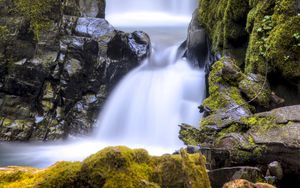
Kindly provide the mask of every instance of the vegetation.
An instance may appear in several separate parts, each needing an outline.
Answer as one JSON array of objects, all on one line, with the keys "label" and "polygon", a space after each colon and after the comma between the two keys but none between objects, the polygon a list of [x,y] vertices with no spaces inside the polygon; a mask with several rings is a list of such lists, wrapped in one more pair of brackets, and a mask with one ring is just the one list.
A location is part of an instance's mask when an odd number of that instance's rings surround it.
[{"label": "vegetation", "polygon": [[210,188],[209,179],[205,167],[205,158],[199,154],[189,155],[182,150],[180,155],[167,155],[160,157],[152,157],[144,150],[140,149],[132,150],[125,147],[109,147],[89,157],[81,163],[79,162],[60,162],[46,169],[36,169],[24,167],[12,167],[4,170],[0,170],[0,187],[88,187],[104,187],[111,188],[115,187],[122,188],[138,187],[149,188],[165,188],[169,187],[188,188]]},{"label": "vegetation", "polygon": [[14,10],[18,12],[22,15],[25,16],[26,19],[30,21],[31,28],[34,32],[37,38],[38,39],[41,32],[48,29],[51,25],[53,21],[58,21],[59,17],[60,9],[61,5],[61,1],[57,0],[42,0],[44,1],[36,0],[14,0],[15,6],[16,4],[16,10]]}]

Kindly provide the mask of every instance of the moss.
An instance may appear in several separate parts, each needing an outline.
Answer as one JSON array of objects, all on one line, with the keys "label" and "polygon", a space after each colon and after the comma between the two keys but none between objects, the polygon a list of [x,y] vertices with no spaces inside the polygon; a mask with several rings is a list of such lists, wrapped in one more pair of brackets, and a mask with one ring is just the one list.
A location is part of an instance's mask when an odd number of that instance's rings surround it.
[{"label": "moss", "polygon": [[36,0],[29,1],[27,0],[14,0],[14,2],[16,6],[16,11],[22,15],[25,16],[26,19],[30,21],[30,23],[31,27],[34,32],[37,39],[39,39],[39,36],[41,32],[47,30],[51,25],[53,21],[58,21],[59,17],[57,17],[57,14],[60,14],[60,6],[61,2],[58,0],[42,0],[44,1]]},{"label": "moss", "polygon": [[276,118],[274,117],[261,117],[258,115],[257,115],[249,117],[241,118],[241,122],[246,125],[252,128],[252,130],[256,132],[256,133],[263,134],[270,129],[274,127],[280,126],[284,126],[285,125],[277,124],[276,122]]},{"label": "moss", "polygon": [[8,28],[6,27],[8,26],[1,26],[0,24],[0,44],[6,43],[8,40],[7,40],[9,36],[9,32],[10,33]]},{"label": "moss", "polygon": [[192,145],[196,146],[200,143],[201,143],[206,139],[207,135],[202,133],[201,130],[198,129],[194,127],[187,125],[182,125],[180,126],[181,128],[179,134],[180,135],[179,138],[187,145]]},{"label": "moss", "polygon": [[[181,150],[179,155],[166,155],[160,158],[156,159],[154,171],[153,175],[151,179],[155,182],[157,182],[164,188],[170,187],[175,188],[211,188],[208,176],[206,172],[205,167],[206,162],[203,156],[198,154],[188,155],[185,150]],[[202,179],[202,181],[198,180]]]},{"label": "moss", "polygon": [[[295,2],[295,0],[284,0],[282,1],[278,0],[266,1],[267,0],[257,3],[250,14],[248,14],[248,30],[251,35],[246,60],[246,72],[255,72],[264,75],[266,71],[266,65],[268,65],[268,72],[277,72],[284,76],[288,80],[298,79],[300,76],[300,65],[299,61],[300,57],[300,49],[299,42],[300,40],[297,36],[300,30],[300,17],[297,13]],[[250,25],[254,25],[252,31]]]},{"label": "moss", "polygon": [[79,162],[60,162],[46,169],[37,169],[25,167],[12,167],[5,169],[0,169],[0,187],[92,187],[115,188],[134,188],[138,187],[145,188],[165,188],[169,187],[188,188],[210,188],[210,182],[205,167],[205,160],[203,156],[199,154],[189,155],[182,150],[179,155],[166,155],[159,157],[151,157],[145,150],[139,149],[134,150],[124,147],[109,147],[89,157],[81,163]]},{"label": "moss", "polygon": [[246,24],[247,13],[249,8],[247,0],[238,1],[236,0],[200,0],[199,13],[199,20],[210,34],[210,37],[212,41],[212,48],[213,52],[227,52],[225,51],[234,47],[239,47],[240,43],[239,41],[247,39],[247,34],[243,26]]},{"label": "moss", "polygon": [[229,109],[229,106],[236,105],[245,105],[245,107],[250,109],[251,107],[245,100],[242,96],[240,90],[236,87],[242,75],[239,68],[236,65],[236,61],[231,58],[224,58],[219,61],[215,62],[212,67],[209,77],[209,97],[203,101],[203,106],[207,107],[213,112],[215,112],[224,109]]},{"label": "moss", "polygon": [[249,100],[252,100],[257,104],[266,108],[269,108],[271,99],[271,90],[269,85],[268,82],[264,82],[266,81],[264,77],[260,75],[250,74],[242,80],[239,84],[239,87]]}]

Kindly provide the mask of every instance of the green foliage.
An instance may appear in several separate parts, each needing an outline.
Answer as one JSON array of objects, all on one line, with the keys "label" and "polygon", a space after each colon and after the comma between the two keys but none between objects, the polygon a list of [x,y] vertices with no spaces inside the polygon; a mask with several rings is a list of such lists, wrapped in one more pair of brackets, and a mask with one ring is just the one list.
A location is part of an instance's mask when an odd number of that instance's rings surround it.
[{"label": "green foliage", "polygon": [[20,13],[20,14],[24,16],[30,21],[31,27],[35,34],[37,39],[38,39],[41,32],[48,29],[51,25],[52,21],[57,21],[57,18],[58,19],[56,14],[60,12],[60,9],[61,1],[57,0],[14,0],[15,6],[16,4],[16,10],[14,10]]}]

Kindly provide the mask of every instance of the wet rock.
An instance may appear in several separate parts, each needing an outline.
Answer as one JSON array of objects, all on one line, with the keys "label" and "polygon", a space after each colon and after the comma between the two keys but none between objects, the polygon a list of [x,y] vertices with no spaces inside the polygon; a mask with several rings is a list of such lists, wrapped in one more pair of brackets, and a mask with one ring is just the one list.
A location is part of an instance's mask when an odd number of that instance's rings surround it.
[{"label": "wet rock", "polygon": [[227,182],[238,179],[244,179],[253,182],[257,182],[257,180],[259,180],[263,178],[262,174],[260,169],[252,167],[226,167],[228,168],[223,168],[209,171],[208,173],[209,175],[212,187],[216,188],[220,188]]},{"label": "wet rock", "polygon": [[198,12],[197,10],[193,13],[193,17],[188,29],[188,35],[186,44],[187,48],[187,57],[194,65],[198,64],[198,66],[202,68],[204,67],[208,57],[209,52],[208,45],[207,36],[205,31],[203,27],[201,27],[199,21],[198,16]]},{"label": "wet rock", "polygon": [[39,65],[35,65],[31,62],[27,61],[24,62],[10,63],[9,70],[8,68],[8,73],[5,77],[4,82],[3,91],[14,94],[19,96],[28,97],[35,99],[37,98],[41,90],[41,88],[45,79],[48,75],[49,73],[44,68]]},{"label": "wet rock", "polygon": [[150,55],[150,49],[151,45],[149,36],[145,33],[141,31],[136,31],[132,33],[126,33],[119,31],[117,34],[111,41],[108,45],[108,57],[112,59],[112,60],[116,60],[133,61],[132,64],[139,62],[145,58]]},{"label": "wet rock", "polygon": [[79,19],[78,17],[77,23],[75,29],[75,33],[79,36],[97,38],[99,38],[109,33],[114,32],[114,28],[104,19],[98,18],[86,18],[80,17]]}]

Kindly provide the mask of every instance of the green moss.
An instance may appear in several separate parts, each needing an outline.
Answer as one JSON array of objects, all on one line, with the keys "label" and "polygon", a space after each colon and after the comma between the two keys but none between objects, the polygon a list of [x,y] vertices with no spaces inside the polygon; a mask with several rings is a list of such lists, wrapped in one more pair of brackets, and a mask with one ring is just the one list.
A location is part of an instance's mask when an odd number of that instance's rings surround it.
[{"label": "green moss", "polygon": [[6,27],[8,26],[1,26],[0,24],[0,45],[2,42],[2,44],[7,42],[8,36],[9,38],[9,33],[10,33],[8,28]]},{"label": "green moss", "polygon": [[14,2],[16,6],[16,11],[22,15],[25,16],[26,19],[30,21],[30,23],[31,27],[35,34],[37,39],[39,39],[39,36],[41,32],[47,30],[51,25],[53,21],[58,21],[57,13],[58,15],[60,11],[60,6],[61,2],[58,0],[42,0],[44,1],[36,0],[31,0],[33,1],[25,0],[14,0]]},{"label": "green moss", "polygon": [[215,62],[212,67],[209,77],[209,97],[203,101],[203,106],[207,107],[213,112],[215,112],[223,109],[223,108],[228,110],[230,106],[234,104],[239,105],[245,105],[245,107],[250,109],[251,107],[245,100],[242,96],[240,90],[236,87],[242,75],[243,75],[239,68],[236,65],[236,61],[231,58],[224,58],[219,61]]},{"label": "green moss", "polygon": [[[234,57],[243,59],[244,55],[241,54],[242,51],[237,48],[244,48],[244,45],[248,37],[247,33],[245,29],[247,14],[249,8],[248,4],[248,0],[200,0],[199,7],[199,20],[200,22],[208,32],[212,43],[212,49],[213,53],[220,53],[224,55],[233,55]],[[237,50],[237,52],[234,51]],[[242,62],[239,63],[242,64]]]},{"label": "green moss", "polygon": [[187,125],[182,125],[180,126],[181,128],[179,134],[180,135],[179,138],[187,145],[192,145],[196,146],[201,143],[206,139],[207,135],[202,133],[200,130],[194,127]]},{"label": "green moss", "polygon": [[[255,72],[264,75],[266,71],[266,65],[268,65],[268,72],[277,72],[284,76],[288,80],[298,79],[300,76],[300,65],[299,61],[300,57],[300,44],[299,46],[300,39],[297,37],[300,30],[300,16],[297,14],[295,0],[277,0],[265,1],[267,0],[257,3],[250,14],[248,14],[248,30],[251,35],[246,58],[246,72]],[[254,25],[252,31],[250,25]]]},{"label": "green moss", "polygon": [[92,187],[115,188],[134,188],[138,187],[145,188],[165,188],[169,187],[176,188],[210,188],[210,182],[205,167],[205,159],[201,154],[188,155],[183,149],[179,155],[166,155],[159,157],[151,157],[145,150],[139,149],[134,150],[124,147],[109,147],[89,157],[81,163],[79,162],[60,162],[46,169],[36,169],[25,167],[13,167],[5,169],[0,169],[0,187],[63,187]]},{"label": "green moss", "polygon": [[258,133],[261,134],[263,134],[270,129],[274,127],[281,126],[283,125],[281,125],[276,123],[275,118],[276,117],[259,117],[258,115],[250,117],[242,118],[241,117],[241,122],[246,125],[250,127]]},{"label": "green moss", "polygon": [[239,84],[239,87],[249,100],[252,100],[257,104],[266,108],[269,108],[271,99],[271,91],[270,87],[268,83],[263,76],[260,75],[250,74],[242,80]]}]

